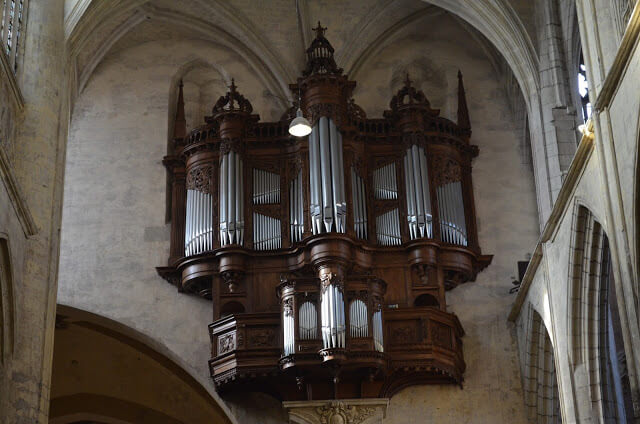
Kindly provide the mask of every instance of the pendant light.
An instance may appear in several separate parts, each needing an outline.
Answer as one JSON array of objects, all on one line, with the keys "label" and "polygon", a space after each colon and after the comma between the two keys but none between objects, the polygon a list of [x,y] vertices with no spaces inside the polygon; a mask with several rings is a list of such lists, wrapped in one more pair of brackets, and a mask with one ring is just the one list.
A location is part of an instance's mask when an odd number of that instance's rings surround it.
[{"label": "pendant light", "polygon": [[309,122],[303,115],[302,111],[300,107],[301,102],[300,93],[299,94],[299,106],[296,113],[296,117],[292,120],[289,126],[289,133],[296,137],[303,137],[311,134],[312,128]]}]

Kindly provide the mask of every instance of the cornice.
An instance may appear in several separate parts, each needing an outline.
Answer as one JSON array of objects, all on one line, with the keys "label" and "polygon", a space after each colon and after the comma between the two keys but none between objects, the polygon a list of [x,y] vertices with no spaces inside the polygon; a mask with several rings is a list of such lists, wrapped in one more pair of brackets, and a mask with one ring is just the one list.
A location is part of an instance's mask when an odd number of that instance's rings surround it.
[{"label": "cornice", "polygon": [[539,265],[543,257],[543,244],[547,242],[557,230],[565,211],[569,205],[576,187],[579,182],[587,163],[593,152],[594,146],[593,125],[590,120],[587,125],[588,130],[583,136],[571,164],[564,182],[561,188],[548,220],[538,241],[531,259],[524,276],[521,282],[519,291],[509,314],[508,319],[513,322],[517,319]]},{"label": "cornice", "polygon": [[595,110],[601,110],[608,107],[613,99],[617,91],[621,81],[628,67],[640,39],[640,2],[637,1],[613,63],[606,77],[603,85],[594,104]]},{"label": "cornice", "polygon": [[21,224],[25,236],[28,237],[35,235],[38,231],[38,229],[28,206],[23,196],[17,181],[14,176],[9,160],[4,150],[0,148],[0,175],[17,216]]}]

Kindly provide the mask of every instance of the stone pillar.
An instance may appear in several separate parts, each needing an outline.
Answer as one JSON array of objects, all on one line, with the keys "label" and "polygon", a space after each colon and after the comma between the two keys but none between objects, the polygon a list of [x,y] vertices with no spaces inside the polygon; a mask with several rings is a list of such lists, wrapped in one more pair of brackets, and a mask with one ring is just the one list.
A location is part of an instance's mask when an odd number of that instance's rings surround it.
[{"label": "stone pillar", "polygon": [[7,381],[1,381],[0,394],[3,398],[0,422],[8,424],[19,423],[46,423],[48,412],[57,283],[57,269],[64,163],[64,143],[66,139],[67,121],[65,79],[64,0],[30,1],[24,30],[24,60],[19,69],[18,80],[25,102],[24,113],[16,126],[15,159],[12,165],[26,202],[32,213],[38,233],[26,241],[26,252],[23,265],[24,269],[22,282],[16,289],[16,340],[12,360],[7,365]]},{"label": "stone pillar", "polygon": [[311,401],[301,401],[283,402],[283,406],[289,415],[289,422],[293,424],[382,424],[385,417],[389,400],[385,398],[373,398],[369,399],[355,399],[333,400]]}]

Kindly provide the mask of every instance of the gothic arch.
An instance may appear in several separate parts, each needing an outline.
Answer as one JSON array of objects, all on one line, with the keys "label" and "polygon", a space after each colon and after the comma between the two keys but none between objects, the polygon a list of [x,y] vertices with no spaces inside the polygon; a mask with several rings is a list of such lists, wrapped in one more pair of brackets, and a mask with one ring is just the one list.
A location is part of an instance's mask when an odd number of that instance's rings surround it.
[{"label": "gothic arch", "polygon": [[[181,422],[201,422],[193,417],[209,417],[209,422],[237,423],[228,408],[213,389],[212,384],[164,346],[140,332],[108,318],[72,307],[58,304],[57,309],[51,399],[51,422],[67,423],[69,417],[88,415],[101,416],[124,422],[140,422],[136,417],[144,416],[152,420],[146,422],[177,424]],[[172,402],[183,398],[182,404],[176,403],[176,412],[168,411],[161,401]],[[196,408],[196,413],[190,415],[186,408]],[[159,394],[154,394],[154,387],[158,388]],[[162,394],[163,387],[168,387],[166,393]],[[183,403],[184,409],[179,411]]]},{"label": "gothic arch", "polygon": [[529,309],[529,328],[527,342],[527,353],[524,381],[525,401],[530,421],[540,424],[558,424],[562,422],[555,364],[554,348],[542,318],[530,304]]},{"label": "gothic arch", "polygon": [[618,311],[619,306],[617,301],[606,232],[591,210],[576,200],[574,209],[569,270],[569,294],[568,298],[569,324],[569,358],[572,368],[574,383],[583,398],[581,405],[590,404],[590,410],[579,413],[582,418],[594,414],[606,421],[615,419],[629,410],[629,406],[625,404],[630,398],[624,353],[624,344]]},{"label": "gothic arch", "polygon": [[14,347],[15,333],[15,307],[14,288],[13,271],[8,239],[6,235],[0,232],[0,365],[12,356]]}]

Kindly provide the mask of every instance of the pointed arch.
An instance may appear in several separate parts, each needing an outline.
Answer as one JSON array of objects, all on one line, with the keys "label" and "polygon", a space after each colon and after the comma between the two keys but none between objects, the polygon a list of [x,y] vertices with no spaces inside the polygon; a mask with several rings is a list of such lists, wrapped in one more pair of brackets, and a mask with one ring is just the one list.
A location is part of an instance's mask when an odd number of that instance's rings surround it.
[{"label": "pointed arch", "polygon": [[551,339],[540,314],[529,304],[529,327],[527,341],[527,353],[524,381],[525,401],[530,421],[540,424],[561,424],[562,420],[555,362],[554,348]]},{"label": "pointed arch", "polygon": [[10,358],[13,354],[15,338],[15,327],[16,319],[15,314],[14,277],[8,238],[4,233],[0,233],[0,364],[2,364]]}]

